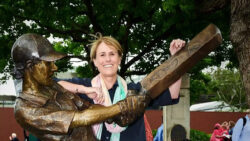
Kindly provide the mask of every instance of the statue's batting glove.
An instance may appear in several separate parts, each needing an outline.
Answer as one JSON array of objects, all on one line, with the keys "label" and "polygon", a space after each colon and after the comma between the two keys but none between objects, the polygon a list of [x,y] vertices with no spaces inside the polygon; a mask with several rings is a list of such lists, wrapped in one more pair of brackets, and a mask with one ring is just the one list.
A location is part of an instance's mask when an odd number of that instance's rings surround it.
[{"label": "statue's batting glove", "polygon": [[144,114],[145,109],[148,105],[151,100],[151,98],[147,95],[130,95],[125,99],[117,103],[120,107],[121,113],[122,114],[114,119],[114,120],[118,125],[123,126],[127,126],[127,125],[132,123],[133,122],[140,116]]}]

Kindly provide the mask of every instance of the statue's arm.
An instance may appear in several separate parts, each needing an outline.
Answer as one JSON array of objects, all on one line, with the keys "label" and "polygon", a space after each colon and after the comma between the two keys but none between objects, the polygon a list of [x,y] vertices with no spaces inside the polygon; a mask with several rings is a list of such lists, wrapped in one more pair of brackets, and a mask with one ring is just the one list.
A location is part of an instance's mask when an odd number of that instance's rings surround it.
[{"label": "statue's arm", "polygon": [[117,104],[107,107],[105,107],[101,105],[93,105],[88,108],[88,109],[81,111],[79,111],[75,112],[73,119],[70,125],[70,128],[73,128],[83,126],[91,125],[105,121],[111,118],[115,118],[113,117],[118,116],[121,114],[121,110],[119,105]]},{"label": "statue's arm", "polygon": [[[105,121],[109,119],[114,119],[113,121],[117,122],[120,125],[124,126],[130,123],[143,113],[145,108],[147,105],[145,100],[145,96],[130,96],[125,99],[111,106],[106,107],[99,105],[91,105],[86,109],[81,110],[83,111],[69,110],[57,110],[57,108],[50,107],[46,108],[41,105],[33,104],[24,100],[18,99],[16,104],[15,113],[15,117],[17,121],[23,128],[27,129],[32,132],[47,132],[52,134],[56,133],[57,134],[67,134],[69,129],[91,125]],[[117,118],[121,116],[125,118]]]},{"label": "statue's arm", "polygon": [[95,124],[120,115],[122,111],[118,103],[109,107],[105,107],[100,105],[93,105],[91,106],[87,109],[81,111],[71,110],[58,110],[51,107],[49,108],[44,108],[43,106],[39,106],[35,104],[24,102],[22,100],[18,100],[17,103],[15,110],[15,117],[17,121],[23,128],[27,129],[32,132],[46,132],[52,134],[67,134],[70,129],[77,127],[81,127]]},{"label": "statue's arm", "polygon": [[96,105],[96,104],[91,106],[87,109],[82,111],[76,112],[72,121],[70,128],[73,128],[82,126],[91,125],[105,121],[109,120],[110,119],[115,122],[121,126],[126,126],[131,123],[144,113],[144,111],[150,101],[151,100],[149,96],[145,95],[139,95],[135,96],[129,96],[125,99],[113,105],[107,107],[100,105]]}]

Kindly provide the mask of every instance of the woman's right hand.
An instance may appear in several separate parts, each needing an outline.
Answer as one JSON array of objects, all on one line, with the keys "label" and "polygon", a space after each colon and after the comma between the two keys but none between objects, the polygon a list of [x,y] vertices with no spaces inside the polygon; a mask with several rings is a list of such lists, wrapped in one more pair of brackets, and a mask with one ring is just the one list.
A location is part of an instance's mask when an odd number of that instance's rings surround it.
[{"label": "woman's right hand", "polygon": [[102,89],[97,87],[85,87],[85,92],[84,93],[90,98],[97,101],[97,103],[103,103],[104,101],[104,96],[102,92]]},{"label": "woman's right hand", "polygon": [[58,81],[57,83],[59,84],[67,90],[73,93],[78,94],[85,94],[90,98],[94,100],[100,104],[104,102],[104,97],[102,91],[102,89],[97,87],[87,87],[83,85],[75,84],[70,82],[64,81]]}]

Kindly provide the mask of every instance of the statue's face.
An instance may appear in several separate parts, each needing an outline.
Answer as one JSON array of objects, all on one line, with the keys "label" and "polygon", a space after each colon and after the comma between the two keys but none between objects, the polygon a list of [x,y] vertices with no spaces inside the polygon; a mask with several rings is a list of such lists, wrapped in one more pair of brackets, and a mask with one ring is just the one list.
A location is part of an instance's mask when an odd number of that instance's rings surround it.
[{"label": "statue's face", "polygon": [[53,81],[52,78],[53,75],[56,70],[57,72],[57,66],[53,63],[55,62],[52,62],[42,61],[38,63],[33,66],[32,73],[33,78],[40,84],[44,85],[48,86],[46,85],[51,85]]}]

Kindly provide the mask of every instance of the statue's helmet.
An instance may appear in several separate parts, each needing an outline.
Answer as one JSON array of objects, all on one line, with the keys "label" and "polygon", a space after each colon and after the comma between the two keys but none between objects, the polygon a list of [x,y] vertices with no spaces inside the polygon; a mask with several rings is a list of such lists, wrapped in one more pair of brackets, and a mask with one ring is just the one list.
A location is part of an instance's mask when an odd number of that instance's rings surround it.
[{"label": "statue's helmet", "polygon": [[14,62],[15,67],[14,72],[14,76],[18,79],[22,77],[22,73],[21,74],[17,71],[21,71],[21,73],[25,68],[26,66],[28,61],[38,60],[51,61],[55,61],[60,59],[66,56],[66,55],[55,51],[53,48],[52,44],[45,38],[37,34],[28,33],[21,36],[17,39],[12,47],[11,54],[11,56]]}]

